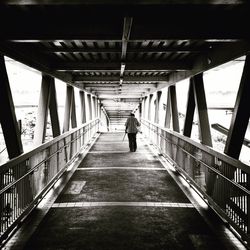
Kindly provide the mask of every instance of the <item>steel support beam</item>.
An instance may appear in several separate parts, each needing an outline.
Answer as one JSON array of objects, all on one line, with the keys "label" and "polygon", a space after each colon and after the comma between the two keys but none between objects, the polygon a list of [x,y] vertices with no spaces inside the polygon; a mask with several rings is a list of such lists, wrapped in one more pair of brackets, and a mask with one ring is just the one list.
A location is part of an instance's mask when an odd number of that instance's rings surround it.
[{"label": "steel support beam", "polygon": [[[127,55],[129,53],[182,53],[180,54],[187,53],[195,53],[208,52],[209,50],[208,46],[202,46],[198,47],[190,46],[185,46],[184,48],[171,46],[173,47],[165,47],[145,48],[128,48],[130,49],[126,51]],[[118,54],[116,53],[121,53],[121,49],[119,48],[71,48],[58,47],[54,48],[47,48],[42,52],[45,53],[85,53],[83,54],[90,53],[113,53]]]},{"label": "steel support beam", "polygon": [[54,138],[60,135],[60,125],[59,121],[58,112],[57,98],[55,84],[54,78],[50,77],[50,98],[49,107],[51,122],[53,136]]},{"label": "steel support beam", "polygon": [[[177,62],[153,62],[138,61],[134,62],[127,62],[126,65],[126,70],[146,70],[144,71],[151,70],[170,70],[179,71],[192,70],[192,65],[190,65],[186,62],[185,61]],[[80,70],[84,69],[85,70],[102,70],[100,69],[107,70],[116,70],[120,68],[121,67],[120,62],[121,61],[114,61],[110,62],[94,62],[96,63],[90,62],[67,62],[57,63],[52,65],[52,69],[57,71]]]},{"label": "steel support beam", "polygon": [[72,90],[71,105],[71,112],[70,110],[71,116],[71,124],[72,128],[76,128],[77,126],[76,112],[75,101],[75,96],[74,89],[72,86]]},{"label": "steel support beam", "polygon": [[67,131],[69,131],[70,124],[71,110],[72,97],[73,87],[68,85],[66,90],[66,96],[65,107],[64,118],[63,129],[63,133]]},{"label": "steel support beam", "polygon": [[205,92],[203,78],[203,74],[201,73],[199,74],[194,76],[193,79],[193,85],[195,102],[198,112],[199,123],[199,127],[201,143],[206,145],[212,147],[212,141],[209,122],[207,106]]},{"label": "steel support beam", "polygon": [[229,131],[226,143],[224,153],[232,157],[237,159],[239,158],[246,130],[249,122],[250,112],[250,100],[249,96],[250,90],[250,83],[249,85],[250,77],[250,56],[248,55],[246,59],[241,79],[240,85],[238,91],[233,113],[232,117]]},{"label": "steel support beam", "polygon": [[60,135],[60,129],[57,106],[57,101],[55,85],[54,78],[48,75],[44,74],[43,73],[42,79],[41,90],[40,95],[37,116],[37,119],[34,136],[34,145],[39,145],[43,143],[44,143],[46,134],[47,121],[48,115],[48,110],[50,111],[51,125],[53,137]]},{"label": "steel support beam", "polygon": [[159,90],[165,87],[176,83],[180,81],[191,77],[197,74],[213,68],[236,59],[247,54],[250,49],[250,43],[247,41],[238,41],[240,42],[229,43],[218,46],[214,49],[212,49],[209,53],[203,54],[197,57],[194,62],[191,70],[182,71],[176,72],[171,72],[169,75],[169,79],[167,83],[159,83],[157,87],[158,91]]},{"label": "steel support beam", "polygon": [[151,112],[151,108],[153,96],[153,94],[150,94],[149,96],[148,111],[148,120],[151,121],[152,117]]},{"label": "steel support beam", "polygon": [[145,114],[146,100],[144,96],[142,99],[141,105],[142,109],[142,116],[145,120]]},{"label": "steel support beam", "polygon": [[[131,39],[140,40],[183,39],[244,39],[249,38],[249,34],[246,29],[240,28],[249,21],[249,6],[241,3],[246,2],[241,0],[187,1],[182,0],[174,1],[157,1],[144,1],[136,5],[134,1],[107,1],[112,4],[107,4],[95,1],[95,6],[93,6],[93,1],[77,1],[78,6],[72,9],[71,5],[76,1],[67,2],[67,9],[62,5],[57,4],[63,1],[34,1],[30,0],[20,1],[14,1],[8,0],[9,3],[17,2],[27,4],[28,8],[14,8],[1,7],[0,18],[1,23],[11,17],[13,21],[9,23],[7,27],[3,26],[0,38],[3,40],[22,41],[26,40],[33,41],[42,41],[40,40],[54,41],[58,39],[73,40],[121,40],[120,28],[122,24],[122,18],[124,15],[133,16],[135,20],[131,34]],[[46,4],[57,5],[57,11],[46,11],[42,12],[39,8],[31,7],[35,4]],[[237,8],[215,8],[213,3],[234,3],[238,2]],[[66,15],[71,18],[63,20]],[[176,18],[179,14],[183,18]],[[166,29],[165,23],[169,24]]]},{"label": "steel support beam", "polygon": [[[17,122],[13,100],[7,72],[5,64],[4,57],[0,55],[0,122],[8,154],[9,159],[15,158],[23,153],[23,148],[21,138],[21,133]],[[26,202],[32,199],[32,190],[30,184],[31,179],[28,179],[25,185],[19,184],[21,183],[16,183],[15,187],[16,197],[16,209],[20,209],[23,210],[23,204],[27,204]],[[16,180],[27,173],[29,166],[24,162],[19,164],[18,168],[13,168],[13,180]],[[11,205],[9,199],[6,200],[5,196],[1,194],[0,199],[0,212],[4,211],[8,205],[13,208],[13,202]],[[0,179],[0,188],[2,189],[6,183],[4,174],[1,174]],[[27,196],[22,197],[23,192],[25,192]]]},{"label": "steel support beam", "polygon": [[95,101],[95,106],[96,114],[96,118],[98,118],[98,98],[96,96]]},{"label": "steel support beam", "polygon": [[91,99],[92,103],[91,106],[92,104],[92,118],[94,119],[96,116],[96,111],[95,98],[96,100],[95,96],[92,96],[92,101]]},{"label": "steel support beam", "polygon": [[[142,103],[139,103],[138,110],[139,116],[140,121],[143,115],[142,114]],[[144,107],[146,107],[146,104],[145,106],[146,102],[146,96],[145,98]],[[144,116],[143,118],[145,119],[145,115]],[[143,113],[145,114],[145,112]]]},{"label": "steel support beam", "polygon": [[145,120],[146,118],[147,111],[146,106],[147,96],[145,96],[142,100],[141,106],[141,110],[142,116]]},{"label": "steel support beam", "polygon": [[33,142],[35,146],[37,146],[43,143],[44,143],[45,140],[47,123],[48,114],[50,99],[50,86],[51,78],[47,75],[43,74],[42,77],[42,81],[40,93],[38,108],[37,115],[36,124],[34,134],[34,140]]},{"label": "steel support beam", "polygon": [[171,118],[171,99],[170,94],[170,90],[168,87],[167,96],[167,102],[166,107],[165,118],[164,127],[169,129],[170,128]]},{"label": "steel support beam", "polygon": [[120,79],[120,85],[122,85],[123,81],[123,75],[125,70],[126,64],[125,65],[126,59],[126,55],[128,43],[130,35],[132,24],[133,19],[130,17],[125,17],[124,20],[123,27],[122,44],[121,60]]},{"label": "steel support beam", "polygon": [[91,95],[89,94],[87,94],[88,107],[89,113],[89,120],[92,120],[92,110]]},{"label": "steel support beam", "polygon": [[[100,84],[113,82],[113,84],[118,84],[120,80],[120,76],[118,75],[116,76],[76,76],[73,78],[73,82],[80,83],[89,84],[93,83],[92,84],[96,83],[97,85],[98,83]],[[155,82],[154,87],[156,87],[156,83],[159,82],[167,82],[169,78],[168,76],[138,76],[124,75],[123,78],[123,83],[127,83],[144,82]]]},{"label": "steel support beam", "polygon": [[98,100],[98,117],[100,120],[101,116],[101,103],[99,99]]},{"label": "steel support beam", "polygon": [[86,123],[86,112],[85,97],[85,92],[83,91],[79,91],[80,98],[81,112],[81,120],[82,124]]},{"label": "steel support beam", "polygon": [[0,94],[0,120],[3,133],[8,154],[10,159],[15,157],[23,153],[22,141],[21,140],[21,134],[18,125],[16,117],[14,104],[13,101],[10,87],[7,73],[4,60],[4,57],[0,55],[0,89],[1,87]]},{"label": "steel support beam", "polygon": [[179,125],[178,109],[177,104],[176,92],[176,88],[175,85],[173,85],[169,87],[170,95],[171,105],[172,121],[173,126],[173,130],[177,132],[180,132]]},{"label": "steel support beam", "polygon": [[[210,129],[206,99],[203,78],[203,73],[197,75],[190,78],[190,81],[188,95],[186,115],[184,126],[184,130],[183,135],[190,137],[191,135],[193,121],[195,109],[195,105],[197,107],[199,124],[199,134],[201,143],[206,145],[212,147],[212,139]],[[216,183],[216,175],[207,170],[205,173],[206,186],[206,190],[209,195],[213,195],[214,190]],[[216,185],[221,185],[220,179]],[[211,164],[215,164],[212,161]]]},{"label": "steel support beam", "polygon": [[147,117],[148,111],[147,107],[146,103],[147,105],[147,102],[148,96],[145,96],[145,100],[144,111],[144,116],[143,116],[145,120]]},{"label": "steel support beam", "polygon": [[190,78],[189,88],[188,92],[188,96],[186,108],[186,113],[185,117],[184,126],[183,135],[189,137],[191,136],[193,122],[195,109],[195,100],[194,95],[193,82],[193,78]]},{"label": "steel support beam", "polygon": [[159,123],[159,115],[160,101],[162,93],[162,91],[158,91],[156,94],[156,98],[155,109],[155,116],[154,121],[155,123]]}]

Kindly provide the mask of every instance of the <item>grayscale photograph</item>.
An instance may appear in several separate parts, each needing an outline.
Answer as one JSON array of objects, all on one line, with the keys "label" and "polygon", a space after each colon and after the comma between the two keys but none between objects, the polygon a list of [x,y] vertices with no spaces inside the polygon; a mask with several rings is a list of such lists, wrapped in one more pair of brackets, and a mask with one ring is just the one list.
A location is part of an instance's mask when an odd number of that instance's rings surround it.
[{"label": "grayscale photograph", "polygon": [[0,249],[7,250],[250,250],[250,29],[250,2],[245,0],[14,0],[0,0]]}]

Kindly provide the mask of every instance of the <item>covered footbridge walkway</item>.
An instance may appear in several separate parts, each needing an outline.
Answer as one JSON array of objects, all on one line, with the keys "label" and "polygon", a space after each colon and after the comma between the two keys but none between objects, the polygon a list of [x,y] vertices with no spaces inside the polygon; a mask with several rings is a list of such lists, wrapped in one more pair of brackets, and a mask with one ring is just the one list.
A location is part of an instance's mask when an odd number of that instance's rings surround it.
[{"label": "covered footbridge walkway", "polygon": [[[121,0],[71,0],[1,0],[0,7],[0,108],[1,138],[0,158],[6,152],[6,161],[1,159],[0,174],[0,246],[7,249],[238,249],[249,248],[250,214],[249,165],[239,159],[243,147],[249,155],[249,140],[245,132],[249,130],[250,104],[250,34],[247,26],[250,22],[250,5],[245,0],[143,0],[138,2]],[[235,65],[238,61],[243,63],[241,75],[234,98],[232,106],[212,108],[225,110],[231,119],[227,127],[220,123],[210,124],[204,76],[209,70]],[[27,82],[21,80],[17,92],[12,88],[8,61],[22,63],[40,74],[41,82],[40,93],[37,99],[35,119],[29,123],[32,128],[31,147],[27,150],[23,130],[24,119],[17,119],[16,100],[28,103],[24,94],[19,99],[15,92],[21,93]],[[138,151],[129,153],[127,137],[123,138],[125,121],[132,112],[141,123],[141,130],[138,134]],[[220,151],[214,147],[211,127],[224,134]],[[221,86],[219,98],[227,98],[230,86],[220,79],[215,79],[216,85]],[[177,96],[176,84],[183,80],[188,80],[187,96]],[[58,105],[59,95],[56,80],[66,87],[64,105]],[[178,111],[179,100],[187,99],[184,113]],[[196,139],[192,136],[195,127],[198,135]]]},{"label": "covered footbridge walkway", "polygon": [[[141,249],[246,249],[218,217],[195,192],[183,178],[177,173],[172,165],[159,155],[156,149],[145,140],[142,135],[138,136],[138,150],[134,152],[129,152],[127,139],[123,140],[124,133],[114,132],[105,132],[107,133],[96,134],[91,144],[84,150],[78,156],[51,190],[38,205],[22,225],[6,244],[4,249]],[[40,182],[46,184],[46,180],[54,171],[56,161],[53,156],[45,164],[41,165],[30,174],[36,183]],[[15,201],[15,208],[2,226],[12,222],[14,216],[19,213],[19,196],[17,183],[15,192],[11,192],[9,200],[12,208]],[[35,185],[30,186],[28,175],[22,183],[26,194],[32,189],[34,197]],[[202,184],[202,177],[205,173],[196,166],[191,169]],[[22,200],[22,207],[26,206],[26,202]],[[51,146],[44,151],[46,152],[53,147]]]}]

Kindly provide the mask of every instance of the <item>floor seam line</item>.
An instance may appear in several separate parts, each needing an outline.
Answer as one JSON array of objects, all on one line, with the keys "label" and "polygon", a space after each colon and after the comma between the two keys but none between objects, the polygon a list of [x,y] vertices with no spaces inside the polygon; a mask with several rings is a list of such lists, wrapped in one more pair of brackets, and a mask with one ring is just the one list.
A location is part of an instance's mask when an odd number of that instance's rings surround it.
[{"label": "floor seam line", "polygon": [[119,170],[142,170],[159,171],[168,171],[164,168],[150,168],[134,167],[94,167],[90,168],[77,168],[76,171],[80,171],[95,170],[105,170],[110,169],[110,170],[114,169]]},{"label": "floor seam line", "polygon": [[127,206],[136,207],[162,207],[181,208],[195,208],[193,204],[191,203],[165,202],[107,202],[101,201],[103,202],[70,202],[54,203],[52,206],[52,208],[63,208],[82,207],[100,207],[119,206],[124,206],[129,207]]}]

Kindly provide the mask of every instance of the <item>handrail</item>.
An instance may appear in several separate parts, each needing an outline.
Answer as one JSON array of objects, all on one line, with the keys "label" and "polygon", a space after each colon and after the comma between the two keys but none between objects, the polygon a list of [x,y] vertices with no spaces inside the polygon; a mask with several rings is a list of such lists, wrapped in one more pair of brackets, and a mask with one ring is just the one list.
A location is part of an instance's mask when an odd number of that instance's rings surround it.
[{"label": "handrail", "polygon": [[37,147],[31,150],[16,157],[11,159],[7,162],[1,165],[0,166],[0,174],[6,167],[10,167],[16,165],[19,161],[23,161],[31,156],[37,152],[38,152],[65,138],[69,135],[80,129],[85,127],[93,122],[98,120],[98,118],[96,118],[85,123],[78,127],[64,133],[49,141],[44,143]]},{"label": "handrail", "polygon": [[233,165],[238,168],[240,168],[246,172],[250,174],[250,166],[223,153],[216,150],[215,149],[208,146],[195,141],[190,138],[180,134],[179,133],[163,127],[158,124],[157,124],[145,119],[140,119],[143,121],[148,122],[154,126],[157,127],[165,132],[166,132],[173,135],[174,136],[187,142],[200,149],[201,150],[214,155],[216,157],[221,159],[229,164]]},{"label": "handrail", "polygon": [[26,177],[36,170],[40,166],[49,160],[59,152],[61,152],[63,148],[69,147],[68,146],[69,144],[77,140],[80,136],[78,136],[73,140],[71,140],[62,147],[61,147],[55,152],[48,157],[37,164],[33,167],[24,175],[17,180],[6,186],[1,190],[0,191],[0,195],[5,192],[9,189],[17,184],[18,182]]},{"label": "handrail", "polygon": [[231,225],[248,244],[250,243],[250,189],[250,167],[243,163],[211,148],[195,141],[178,133],[162,127],[160,125],[144,119],[141,119],[143,133],[157,146],[163,155],[168,158],[179,172],[184,175],[202,196],[208,200],[211,207]]},{"label": "handrail", "polygon": [[0,166],[0,239],[0,243],[16,226],[36,205],[37,203],[53,185],[56,181],[64,172],[68,166],[76,157],[82,147],[86,146],[91,139],[98,130],[100,120],[97,118],[86,123],[81,126],[63,134],[49,141],[30,151],[19,156]]}]

